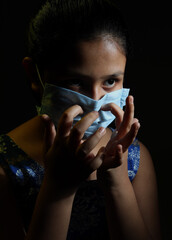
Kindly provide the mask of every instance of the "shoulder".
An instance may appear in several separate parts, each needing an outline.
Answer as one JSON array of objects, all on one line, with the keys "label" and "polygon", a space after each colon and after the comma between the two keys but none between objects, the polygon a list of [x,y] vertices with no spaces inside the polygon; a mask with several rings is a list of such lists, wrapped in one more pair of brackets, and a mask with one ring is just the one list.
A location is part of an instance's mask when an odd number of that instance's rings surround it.
[{"label": "shoulder", "polygon": [[4,134],[5,135],[0,135],[0,167],[2,167],[5,171],[6,172],[9,168],[14,160],[15,159],[17,159],[18,155],[18,149],[14,142],[12,140],[9,136]]},{"label": "shoulder", "polygon": [[128,150],[128,171],[130,179],[130,180],[135,181],[144,178],[144,181],[145,179],[150,177],[150,175],[154,177],[155,179],[155,174],[154,167],[151,155],[147,147],[141,142],[136,139],[135,140]]},{"label": "shoulder", "polygon": [[134,177],[133,183],[136,188],[138,187],[136,186],[150,185],[155,186],[156,184],[156,176],[153,161],[150,153],[148,149],[143,143],[139,141],[140,151],[140,158],[138,171],[135,178]]},{"label": "shoulder", "polygon": [[10,153],[12,149],[16,147],[16,146],[15,144],[9,136],[5,134],[1,135],[0,136],[0,156],[3,157],[1,156],[6,156]]},{"label": "shoulder", "polygon": [[141,158],[146,158],[144,157],[149,158],[149,161],[151,159],[151,155],[148,149],[143,143],[139,141],[140,148]]},{"label": "shoulder", "polygon": [[139,175],[143,175],[142,174],[145,176],[149,174],[150,173],[154,174],[154,167],[151,155],[147,147],[141,142],[139,142],[140,148],[140,164],[138,172]]},{"label": "shoulder", "polygon": [[140,162],[140,145],[138,140],[136,138],[133,143],[132,143],[128,149],[128,176],[132,182],[135,177],[138,171]]}]

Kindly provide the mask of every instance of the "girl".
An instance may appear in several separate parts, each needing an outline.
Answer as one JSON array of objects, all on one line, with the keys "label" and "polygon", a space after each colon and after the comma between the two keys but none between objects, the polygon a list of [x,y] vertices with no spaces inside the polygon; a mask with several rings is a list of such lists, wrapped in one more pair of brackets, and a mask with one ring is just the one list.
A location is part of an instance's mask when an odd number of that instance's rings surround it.
[{"label": "girl", "polygon": [[[0,228],[0,238],[5,239],[52,239],[95,239],[160,239],[160,232],[156,181],[154,169],[150,155],[145,146],[136,139],[140,125],[138,120],[134,118],[134,100],[132,96],[128,96],[128,89],[123,88],[125,68],[129,50],[127,32],[120,15],[114,5],[113,1],[101,0],[48,0],[36,16],[31,22],[28,37],[28,57],[24,58],[23,65],[31,81],[31,86],[38,103],[41,104],[39,115],[6,134],[0,137],[0,199],[1,203]],[[108,126],[115,119],[115,128]],[[126,100],[126,111],[121,110]]]}]

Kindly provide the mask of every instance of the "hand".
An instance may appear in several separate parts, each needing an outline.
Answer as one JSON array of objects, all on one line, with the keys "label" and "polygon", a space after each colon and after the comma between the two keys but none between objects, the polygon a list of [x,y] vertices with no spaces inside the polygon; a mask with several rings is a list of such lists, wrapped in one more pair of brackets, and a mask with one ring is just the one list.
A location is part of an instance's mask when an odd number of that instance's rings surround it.
[{"label": "hand", "polygon": [[127,160],[126,162],[127,156],[128,148],[132,143],[136,137],[139,129],[140,127],[139,121],[135,118],[134,117],[134,110],[133,97],[129,96],[126,101],[126,107],[125,114],[117,105],[113,103],[106,105],[102,108],[102,110],[107,111],[111,111],[116,117],[116,122],[117,128],[115,134],[112,134],[112,136],[106,147],[102,149],[103,159],[103,163],[98,171],[98,178],[103,179],[102,175],[103,173],[104,177],[110,174],[112,175],[111,184],[114,185],[118,182],[119,184],[121,178],[128,177],[127,164]]},{"label": "hand", "polygon": [[80,106],[76,105],[66,110],[63,114],[61,118],[56,132],[53,124],[50,119],[47,115],[43,115],[42,118],[44,121],[46,126],[45,137],[44,151],[45,165],[45,173],[47,181],[52,185],[56,186],[56,188],[65,194],[76,190],[80,183],[90,175],[94,171],[98,169],[102,165],[102,160],[99,152],[96,156],[91,152],[105,134],[106,130],[103,128],[98,129],[94,134],[85,141],[82,140],[85,132],[88,128],[99,116],[98,112],[93,112],[89,113],[83,118],[72,128],[73,120],[76,116],[83,113],[83,111]]}]

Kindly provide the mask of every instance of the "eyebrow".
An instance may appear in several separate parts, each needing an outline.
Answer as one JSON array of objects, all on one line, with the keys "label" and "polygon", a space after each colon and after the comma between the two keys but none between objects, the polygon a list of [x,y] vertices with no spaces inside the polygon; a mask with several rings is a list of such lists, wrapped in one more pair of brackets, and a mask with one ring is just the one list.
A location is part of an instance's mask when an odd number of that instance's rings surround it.
[{"label": "eyebrow", "polygon": [[124,74],[124,72],[120,71],[117,72],[113,74],[107,75],[106,75],[102,77],[103,79],[111,77],[117,78],[117,77],[125,75]]},{"label": "eyebrow", "polygon": [[[90,78],[90,76],[76,71],[70,69],[69,71],[69,69],[64,72],[68,75],[70,75],[76,77],[76,76],[79,77]],[[100,78],[104,79],[111,78],[116,78],[120,76],[123,76],[124,74],[124,72],[122,71],[118,71],[114,73],[113,74],[105,75]]]}]

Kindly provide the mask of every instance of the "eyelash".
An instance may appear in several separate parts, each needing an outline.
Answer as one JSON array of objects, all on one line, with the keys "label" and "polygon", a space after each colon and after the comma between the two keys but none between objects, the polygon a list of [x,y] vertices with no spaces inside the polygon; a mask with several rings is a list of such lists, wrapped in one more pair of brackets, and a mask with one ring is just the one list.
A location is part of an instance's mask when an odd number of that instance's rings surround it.
[{"label": "eyelash", "polygon": [[[114,78],[110,79],[109,79],[104,82],[104,86],[107,82],[109,86],[105,86],[111,88],[112,87],[120,80],[116,79],[112,79]],[[108,82],[112,81],[111,82],[111,83]],[[113,80],[113,84],[112,82]]]},{"label": "eyelash", "polygon": [[[68,80],[66,83],[67,85],[73,88],[77,88],[84,87],[81,85],[83,85],[82,81],[79,79],[70,79],[72,80]],[[109,88],[109,89],[114,87],[116,84],[116,83],[120,81],[119,79],[112,78],[107,80],[106,79],[103,83],[103,85],[105,88]],[[108,82],[110,82],[111,81],[110,85]],[[112,82],[113,80],[113,84]],[[107,84],[109,85],[106,85]]]},{"label": "eyelash", "polygon": [[82,85],[82,81],[81,81],[78,79],[73,79],[68,81],[68,85],[75,86],[81,86]]}]

